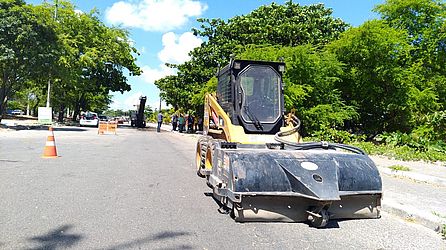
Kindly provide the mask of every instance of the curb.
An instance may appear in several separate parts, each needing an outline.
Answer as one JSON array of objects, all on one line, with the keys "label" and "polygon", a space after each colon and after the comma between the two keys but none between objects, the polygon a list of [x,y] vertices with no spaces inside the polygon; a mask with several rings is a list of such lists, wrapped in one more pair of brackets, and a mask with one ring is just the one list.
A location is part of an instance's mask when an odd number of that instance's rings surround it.
[{"label": "curb", "polygon": [[417,181],[426,182],[443,186],[446,186],[446,179],[438,177],[422,174],[412,172],[404,171],[394,170],[387,168],[378,166],[379,173],[380,172],[388,175],[404,177],[416,180]]},{"label": "curb", "polygon": [[413,222],[421,225],[436,232],[440,233],[443,227],[446,223],[446,219],[442,219],[438,217],[431,213],[422,211],[411,206],[398,203],[392,200],[385,200],[385,197],[382,201],[382,210],[387,213],[392,214],[401,218],[407,221]]}]

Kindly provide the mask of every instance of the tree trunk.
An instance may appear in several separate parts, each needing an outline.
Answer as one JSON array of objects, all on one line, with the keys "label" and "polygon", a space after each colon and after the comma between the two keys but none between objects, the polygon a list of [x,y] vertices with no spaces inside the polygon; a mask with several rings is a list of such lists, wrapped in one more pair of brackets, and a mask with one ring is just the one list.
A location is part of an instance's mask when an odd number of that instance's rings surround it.
[{"label": "tree trunk", "polygon": [[34,106],[32,108],[34,118],[38,113],[38,108],[41,100],[40,99],[37,95],[36,98],[36,102]]},{"label": "tree trunk", "polygon": [[78,101],[76,102],[73,113],[73,121],[77,121],[77,116],[79,115],[80,111],[81,103],[82,103],[84,98],[84,94],[80,94],[82,95],[80,96]]},{"label": "tree trunk", "polygon": [[7,104],[8,98],[7,94],[8,92],[8,78],[6,74],[4,73],[3,73],[1,81],[0,98],[0,123],[3,118],[3,114],[5,113],[5,109]]},{"label": "tree trunk", "polygon": [[65,110],[65,105],[63,104],[61,104],[59,108],[58,118],[58,122],[61,123],[63,123]]},{"label": "tree trunk", "polygon": [[77,121],[77,117],[79,114],[79,108],[78,104],[76,104],[74,109],[73,112],[73,116],[72,120],[73,122]]}]

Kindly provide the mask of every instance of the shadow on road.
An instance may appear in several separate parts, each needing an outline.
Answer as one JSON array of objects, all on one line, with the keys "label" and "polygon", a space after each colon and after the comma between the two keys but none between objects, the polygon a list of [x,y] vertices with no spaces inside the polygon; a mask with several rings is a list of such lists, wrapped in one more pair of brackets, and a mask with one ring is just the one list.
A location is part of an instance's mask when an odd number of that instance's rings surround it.
[{"label": "shadow on road", "polygon": [[48,128],[47,126],[37,125],[22,125],[10,126],[2,124],[0,124],[0,128],[6,129],[17,130],[15,131],[24,130],[48,130]]},{"label": "shadow on road", "polygon": [[[141,238],[129,241],[116,245],[105,248],[105,249],[110,250],[131,249],[136,248],[139,246],[150,243],[151,242],[167,240],[168,239],[191,235],[187,232],[177,232],[165,231],[151,236]],[[189,245],[186,245],[182,244],[184,245],[179,245],[168,249],[193,249],[193,247]]]},{"label": "shadow on road", "polygon": [[[324,227],[315,228],[318,230],[335,229],[340,228],[338,221],[340,220],[335,219],[337,220],[330,220],[328,221],[326,226]],[[307,221],[303,223],[307,224],[310,227],[314,227],[309,223],[311,222]]]},{"label": "shadow on road", "polygon": [[34,237],[28,239],[29,241],[36,242],[40,246],[33,248],[29,249],[39,249],[52,250],[71,247],[77,244],[84,237],[79,234],[72,234],[67,231],[72,230],[73,226],[71,225],[64,225],[57,228],[43,235]]},{"label": "shadow on road", "polygon": [[[212,192],[204,192],[204,195],[207,197],[211,197],[216,203],[216,204],[221,207],[218,209],[220,213],[229,213],[229,211],[225,209],[223,204],[217,199],[214,197]],[[317,228],[318,229],[329,229],[340,228],[340,226],[338,222],[343,220],[329,220],[326,226],[325,227]],[[310,223],[307,221],[305,222],[303,222],[311,227]]]},{"label": "shadow on road", "polygon": [[[39,131],[48,130],[49,126],[45,125],[23,125],[9,126],[1,124],[0,123],[0,128],[9,129],[18,131],[25,130],[41,130]],[[53,127],[54,129],[54,131],[59,131],[76,132],[80,132],[88,130],[86,129],[85,129],[77,127]]]},{"label": "shadow on road", "polygon": [[132,126],[125,124],[118,124],[118,128],[121,129],[137,130],[140,131],[156,131],[156,126],[155,128],[148,126],[147,126],[143,128],[132,127]]},{"label": "shadow on road", "polygon": [[87,129],[80,128],[76,127],[57,127],[53,129],[55,130],[53,131],[59,131],[74,132],[78,132],[87,131]]}]

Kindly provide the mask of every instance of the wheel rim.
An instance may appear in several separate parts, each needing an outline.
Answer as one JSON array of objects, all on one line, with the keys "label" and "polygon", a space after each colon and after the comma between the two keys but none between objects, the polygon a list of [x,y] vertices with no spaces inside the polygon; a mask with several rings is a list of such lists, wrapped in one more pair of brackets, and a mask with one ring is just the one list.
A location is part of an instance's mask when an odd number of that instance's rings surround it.
[{"label": "wheel rim", "polygon": [[211,170],[212,168],[212,153],[210,148],[208,148],[206,154],[205,165],[205,169],[207,170]]},{"label": "wheel rim", "polygon": [[197,143],[196,154],[196,165],[197,171],[199,171],[201,167],[202,163],[201,162],[201,143],[199,142]]}]

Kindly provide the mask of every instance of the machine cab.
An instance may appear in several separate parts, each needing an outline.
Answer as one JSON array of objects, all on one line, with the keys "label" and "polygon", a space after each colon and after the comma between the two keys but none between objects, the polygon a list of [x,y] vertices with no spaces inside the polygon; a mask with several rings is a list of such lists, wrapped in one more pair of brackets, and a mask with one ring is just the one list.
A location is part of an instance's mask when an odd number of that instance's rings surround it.
[{"label": "machine cab", "polygon": [[217,96],[219,104],[229,116],[233,125],[241,125],[244,129],[246,133],[265,134],[274,134],[278,132],[283,125],[284,104],[283,93],[282,74],[285,68],[285,63],[239,60],[234,60],[220,71],[218,75],[218,83]]}]

